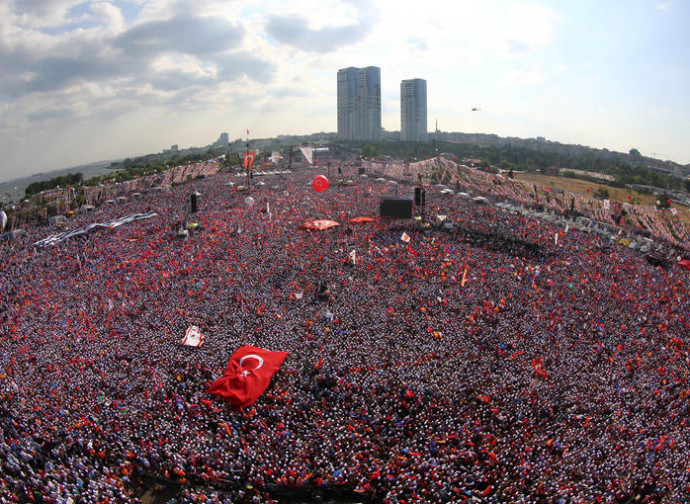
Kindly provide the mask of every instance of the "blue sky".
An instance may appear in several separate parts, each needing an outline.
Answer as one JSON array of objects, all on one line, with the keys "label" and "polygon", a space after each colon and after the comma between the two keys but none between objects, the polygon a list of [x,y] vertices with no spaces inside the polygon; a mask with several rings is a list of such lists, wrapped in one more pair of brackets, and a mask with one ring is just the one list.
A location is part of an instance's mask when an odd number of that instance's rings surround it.
[{"label": "blue sky", "polygon": [[223,0],[0,0],[0,180],[88,162],[158,152],[176,143],[182,147],[207,145],[223,131],[238,139],[249,129],[252,138],[336,130],[336,72],[340,67],[373,65],[381,67],[383,127],[399,131],[399,81],[417,77],[428,80],[428,129],[438,120],[440,130],[491,133],[503,136],[536,137],[627,152],[633,146],[648,155],[690,164],[689,124],[690,36],[685,25],[690,16],[690,2],[678,0],[534,1],[465,0],[447,1]]}]

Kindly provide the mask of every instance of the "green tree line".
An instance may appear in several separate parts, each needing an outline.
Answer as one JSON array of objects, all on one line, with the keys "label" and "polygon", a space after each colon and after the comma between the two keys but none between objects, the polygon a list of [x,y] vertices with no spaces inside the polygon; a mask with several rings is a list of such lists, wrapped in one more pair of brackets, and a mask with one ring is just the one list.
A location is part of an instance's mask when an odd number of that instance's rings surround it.
[{"label": "green tree line", "polygon": [[81,185],[83,178],[83,174],[80,172],[64,175],[52,178],[48,180],[32,182],[25,188],[25,197],[29,197],[35,194],[60,187],[76,186]]}]

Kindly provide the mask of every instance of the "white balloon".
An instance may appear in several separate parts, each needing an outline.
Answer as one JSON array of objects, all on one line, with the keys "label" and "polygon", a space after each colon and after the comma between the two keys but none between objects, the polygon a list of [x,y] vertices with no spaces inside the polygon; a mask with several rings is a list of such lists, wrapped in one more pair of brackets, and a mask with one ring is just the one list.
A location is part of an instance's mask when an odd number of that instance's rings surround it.
[{"label": "white balloon", "polygon": [[250,196],[245,199],[245,203],[249,208],[253,207],[255,203],[254,199]]}]

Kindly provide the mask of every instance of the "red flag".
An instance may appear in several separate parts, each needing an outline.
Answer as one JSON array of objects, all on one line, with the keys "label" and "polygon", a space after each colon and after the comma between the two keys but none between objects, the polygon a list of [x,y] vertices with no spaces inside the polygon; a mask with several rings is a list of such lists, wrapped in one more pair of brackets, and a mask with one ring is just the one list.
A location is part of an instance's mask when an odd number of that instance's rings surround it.
[{"label": "red flag", "polygon": [[359,217],[351,218],[349,222],[354,223],[361,224],[366,223],[375,222],[375,219],[368,217],[361,216]]},{"label": "red flag", "polygon": [[305,229],[313,231],[324,231],[340,225],[339,223],[335,221],[322,219],[323,220],[311,220],[306,222],[300,226],[301,229]]},{"label": "red flag", "polygon": [[239,408],[245,407],[253,404],[269,385],[272,377],[278,370],[287,356],[288,352],[275,352],[248,345],[245,345],[236,350],[232,356],[222,377],[212,383],[209,388],[208,392],[219,396]]},{"label": "red flag", "polygon": [[539,357],[539,358],[533,360],[532,363],[534,370],[536,375],[542,377],[547,378],[548,376],[546,372],[543,367],[544,362],[544,358],[543,357]]},{"label": "red flag", "polygon": [[244,155],[244,166],[246,170],[246,171],[250,171],[256,156],[256,152],[246,152]]}]

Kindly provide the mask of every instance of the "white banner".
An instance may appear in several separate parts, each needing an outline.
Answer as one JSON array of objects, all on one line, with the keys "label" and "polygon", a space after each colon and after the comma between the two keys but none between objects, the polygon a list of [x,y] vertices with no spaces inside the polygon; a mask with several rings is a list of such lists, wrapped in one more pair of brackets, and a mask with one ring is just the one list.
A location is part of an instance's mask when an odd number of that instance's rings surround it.
[{"label": "white banner", "polygon": [[201,346],[203,342],[203,336],[200,330],[197,326],[191,325],[187,330],[184,338],[182,341],[182,345],[197,347]]}]

